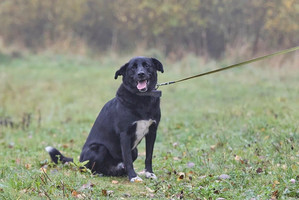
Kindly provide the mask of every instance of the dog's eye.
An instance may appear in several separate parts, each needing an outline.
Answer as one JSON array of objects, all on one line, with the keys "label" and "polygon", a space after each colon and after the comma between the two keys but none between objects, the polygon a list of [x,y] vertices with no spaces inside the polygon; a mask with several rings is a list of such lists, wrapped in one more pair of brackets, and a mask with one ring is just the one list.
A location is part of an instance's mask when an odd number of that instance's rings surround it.
[{"label": "dog's eye", "polygon": [[137,69],[137,64],[133,64],[132,69]]},{"label": "dog's eye", "polygon": [[149,65],[145,62],[142,63],[143,67],[148,68],[149,68]]}]

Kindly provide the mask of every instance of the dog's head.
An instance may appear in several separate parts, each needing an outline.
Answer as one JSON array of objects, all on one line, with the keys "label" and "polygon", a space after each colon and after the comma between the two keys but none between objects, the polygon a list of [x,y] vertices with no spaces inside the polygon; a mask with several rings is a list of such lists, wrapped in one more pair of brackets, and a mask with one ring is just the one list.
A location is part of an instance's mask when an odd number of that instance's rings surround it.
[{"label": "dog's head", "polygon": [[157,71],[164,72],[163,67],[163,65],[158,60],[154,58],[140,57],[136,57],[134,58],[133,58],[127,63],[120,68],[115,74],[115,78],[116,80],[118,76],[122,75],[123,77],[123,83],[127,89],[134,93],[150,91],[154,89],[157,83]]}]

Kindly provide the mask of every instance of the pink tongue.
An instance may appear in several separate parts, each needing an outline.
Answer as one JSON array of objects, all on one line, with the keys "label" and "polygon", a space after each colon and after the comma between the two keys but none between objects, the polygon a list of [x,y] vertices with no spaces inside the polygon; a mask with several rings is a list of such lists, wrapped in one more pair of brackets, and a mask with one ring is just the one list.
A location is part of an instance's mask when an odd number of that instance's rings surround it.
[{"label": "pink tongue", "polygon": [[144,81],[138,81],[137,88],[139,90],[145,89],[146,87],[147,80],[146,82],[146,80]]}]

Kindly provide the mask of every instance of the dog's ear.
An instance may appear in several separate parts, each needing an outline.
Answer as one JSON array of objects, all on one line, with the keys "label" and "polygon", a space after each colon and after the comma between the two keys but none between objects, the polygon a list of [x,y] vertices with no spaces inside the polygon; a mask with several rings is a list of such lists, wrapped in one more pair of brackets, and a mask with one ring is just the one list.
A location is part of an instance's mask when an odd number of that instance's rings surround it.
[{"label": "dog's ear", "polygon": [[162,74],[164,71],[163,66],[161,62],[154,58],[151,58],[153,63],[154,63],[155,66],[157,71],[160,71]]},{"label": "dog's ear", "polygon": [[116,70],[115,77],[113,78],[117,79],[118,77],[118,76],[122,75],[122,77],[125,73],[128,65],[128,63],[127,63],[121,67],[120,68],[117,72]]}]

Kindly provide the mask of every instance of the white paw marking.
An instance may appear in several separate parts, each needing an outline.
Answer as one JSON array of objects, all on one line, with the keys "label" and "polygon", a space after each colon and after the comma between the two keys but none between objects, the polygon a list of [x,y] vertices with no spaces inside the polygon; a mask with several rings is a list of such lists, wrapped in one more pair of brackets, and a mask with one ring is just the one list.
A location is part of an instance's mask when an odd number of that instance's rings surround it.
[{"label": "white paw marking", "polygon": [[143,182],[143,180],[138,176],[135,177],[130,179],[130,182],[136,182],[134,183]]},{"label": "white paw marking", "polygon": [[146,172],[145,173],[145,177],[151,179],[155,179],[156,181],[157,178],[155,174],[154,173]]},{"label": "white paw marking", "polygon": [[116,169],[120,170],[118,169],[124,169],[125,168],[124,163],[120,162],[116,167]]}]

